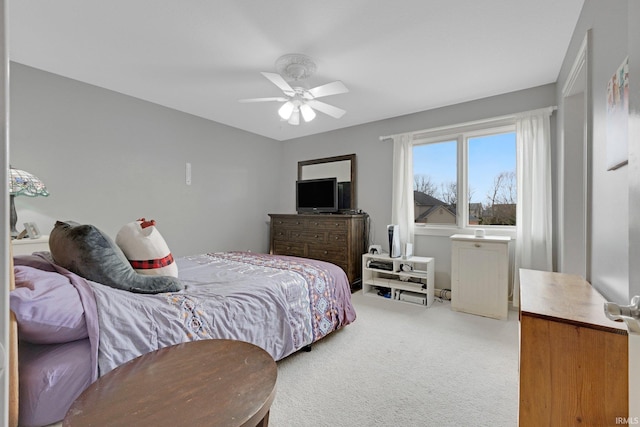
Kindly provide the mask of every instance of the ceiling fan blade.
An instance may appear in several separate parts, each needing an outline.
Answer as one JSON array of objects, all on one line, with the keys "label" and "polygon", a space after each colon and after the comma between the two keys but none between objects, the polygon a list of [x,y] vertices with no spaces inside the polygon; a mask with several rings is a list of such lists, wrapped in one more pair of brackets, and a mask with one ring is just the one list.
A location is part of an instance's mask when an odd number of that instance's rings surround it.
[{"label": "ceiling fan blade", "polygon": [[319,86],[308,90],[309,93],[315,98],[345,93],[349,91],[347,87],[340,81],[334,81],[334,82]]},{"label": "ceiling fan blade", "polygon": [[288,98],[282,97],[267,97],[263,98],[258,98],[244,99],[240,99],[239,102],[244,103],[263,102],[274,101],[283,102],[288,100]]},{"label": "ceiling fan blade", "polygon": [[282,76],[276,73],[262,72],[260,73],[277,86],[288,96],[295,96],[295,90],[286,82]]},{"label": "ceiling fan blade", "polygon": [[346,112],[345,110],[339,108],[325,103],[320,101],[314,100],[310,100],[306,102],[312,108],[330,116],[337,119],[342,117]]}]

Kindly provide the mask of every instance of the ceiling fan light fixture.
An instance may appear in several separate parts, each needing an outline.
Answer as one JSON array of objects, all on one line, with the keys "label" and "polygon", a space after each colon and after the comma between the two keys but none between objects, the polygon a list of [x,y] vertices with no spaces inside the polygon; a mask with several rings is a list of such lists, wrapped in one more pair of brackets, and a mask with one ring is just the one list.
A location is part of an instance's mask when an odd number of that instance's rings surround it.
[{"label": "ceiling fan light fixture", "polygon": [[306,104],[302,104],[300,107],[300,112],[305,122],[309,122],[313,120],[316,116],[315,112],[310,106]]},{"label": "ceiling fan light fixture", "polygon": [[287,79],[294,81],[304,80],[310,77],[315,73],[317,68],[315,62],[307,55],[296,53],[282,55],[282,56],[277,59],[275,65],[277,70],[280,75]]},{"label": "ceiling fan light fixture", "polygon": [[300,112],[298,109],[294,109],[292,113],[290,119],[289,117],[288,123],[292,125],[299,125],[300,121]]},{"label": "ceiling fan light fixture", "polygon": [[290,101],[288,101],[285,103],[279,108],[278,113],[280,117],[284,120],[289,120],[294,110],[294,104]]},{"label": "ceiling fan light fixture", "polygon": [[306,85],[298,86],[289,84],[287,80],[296,82],[308,78],[316,72],[316,66],[312,59],[305,55],[299,54],[288,54],[280,57],[276,62],[278,73],[268,72],[260,72],[263,76],[281,90],[284,96],[243,99],[238,101],[245,103],[270,102],[285,102],[278,108],[278,114],[282,120],[292,125],[300,125],[300,115],[306,123],[315,119],[318,111],[331,117],[338,119],[342,117],[346,111],[334,106],[317,100],[318,98],[350,92],[340,80],[307,89]]}]

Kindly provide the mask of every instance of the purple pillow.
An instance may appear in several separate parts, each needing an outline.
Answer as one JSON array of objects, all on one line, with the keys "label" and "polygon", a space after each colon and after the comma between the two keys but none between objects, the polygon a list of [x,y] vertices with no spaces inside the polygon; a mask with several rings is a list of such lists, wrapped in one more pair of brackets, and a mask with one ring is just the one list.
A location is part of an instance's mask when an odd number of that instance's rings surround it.
[{"label": "purple pillow", "polygon": [[16,265],[14,269],[16,289],[10,292],[10,307],[16,317],[18,325],[18,334],[20,339],[36,344],[55,344],[73,341],[89,337],[82,304],[78,292],[66,277],[56,272],[46,271],[27,266]]}]

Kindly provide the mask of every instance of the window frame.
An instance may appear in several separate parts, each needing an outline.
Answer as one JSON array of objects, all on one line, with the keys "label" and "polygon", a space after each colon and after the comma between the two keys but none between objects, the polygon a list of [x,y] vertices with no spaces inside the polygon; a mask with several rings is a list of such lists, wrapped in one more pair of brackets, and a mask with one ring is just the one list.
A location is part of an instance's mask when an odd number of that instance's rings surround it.
[{"label": "window frame", "polygon": [[469,225],[468,176],[468,140],[472,138],[505,133],[516,133],[515,118],[508,118],[499,120],[485,121],[442,128],[421,132],[413,135],[413,146],[456,141],[457,171],[457,195],[456,224],[430,224],[416,223],[414,218],[414,235],[449,236],[453,234],[474,234],[476,229],[484,229],[493,235],[516,237],[516,226],[496,225]]}]

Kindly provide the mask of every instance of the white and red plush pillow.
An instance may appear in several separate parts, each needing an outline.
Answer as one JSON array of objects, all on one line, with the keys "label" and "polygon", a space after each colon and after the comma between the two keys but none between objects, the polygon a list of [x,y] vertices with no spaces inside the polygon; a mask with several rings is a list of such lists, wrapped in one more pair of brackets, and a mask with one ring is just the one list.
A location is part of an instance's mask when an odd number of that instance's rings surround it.
[{"label": "white and red plush pillow", "polygon": [[144,217],[138,220],[125,225],[117,234],[115,241],[127,258],[135,271],[141,274],[171,276],[178,277],[178,268],[168,247],[165,241],[155,226],[155,220],[147,221]]}]

